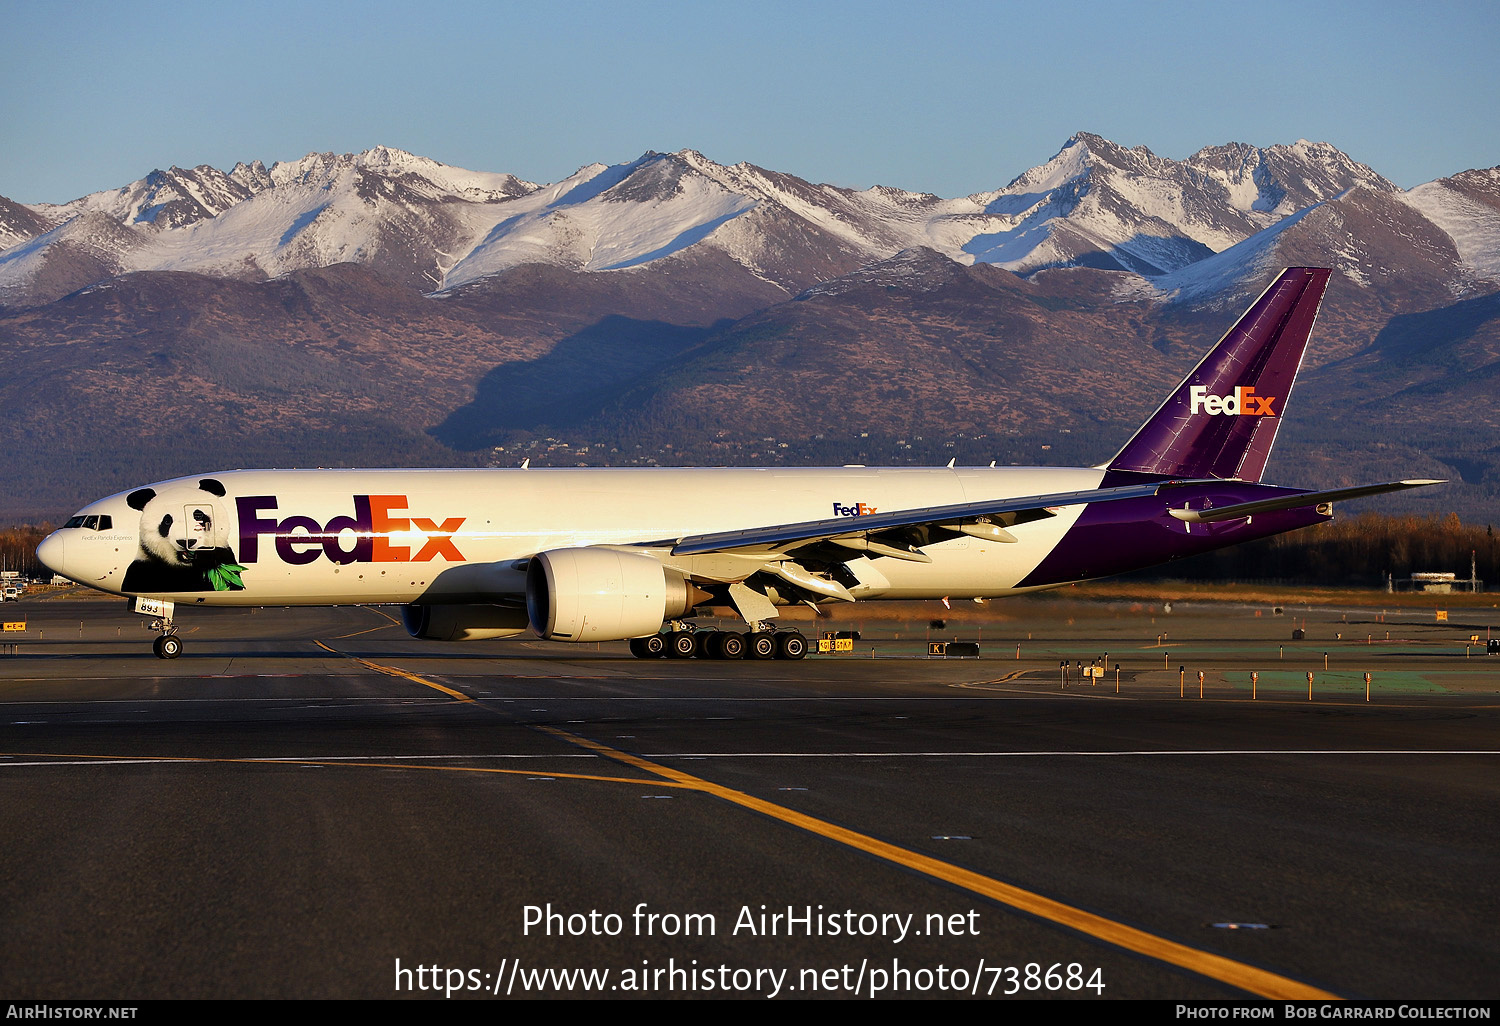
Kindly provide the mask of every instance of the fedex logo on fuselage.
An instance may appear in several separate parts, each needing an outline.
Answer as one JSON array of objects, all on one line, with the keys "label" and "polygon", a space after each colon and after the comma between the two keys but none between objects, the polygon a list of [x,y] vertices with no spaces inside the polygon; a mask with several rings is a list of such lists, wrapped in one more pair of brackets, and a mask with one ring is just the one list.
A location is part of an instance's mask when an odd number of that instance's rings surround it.
[{"label": "fedex logo on fuselage", "polygon": [[1215,415],[1277,416],[1272,405],[1278,397],[1256,395],[1253,387],[1238,386],[1230,396],[1208,395],[1206,386],[1190,386],[1190,415],[1202,412]]},{"label": "fedex logo on fuselage", "polygon": [[861,503],[847,505],[834,501],[832,505],[834,517],[853,517],[876,513],[876,507]]},{"label": "fedex logo on fuselage", "polygon": [[[281,519],[267,514],[279,508],[276,496],[243,496],[236,499],[239,522],[239,562],[249,565],[258,562],[263,535],[273,538],[276,555],[284,564],[307,565],[325,556],[335,564],[368,563],[425,562],[441,558],[452,563],[466,561],[452,538],[467,518],[461,517],[446,518],[439,524],[436,520],[401,515],[409,506],[406,495],[356,495],[352,497],[353,515],[335,516],[323,525],[311,516],[291,515]],[[393,544],[392,535],[409,534],[421,547]]]}]

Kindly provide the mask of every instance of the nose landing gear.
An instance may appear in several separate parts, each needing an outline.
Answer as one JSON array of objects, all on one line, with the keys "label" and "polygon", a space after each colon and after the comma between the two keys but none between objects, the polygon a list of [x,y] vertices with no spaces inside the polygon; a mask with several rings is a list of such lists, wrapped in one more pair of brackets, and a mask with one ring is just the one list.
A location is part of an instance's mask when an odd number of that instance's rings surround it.
[{"label": "nose landing gear", "polygon": [[175,633],[171,633],[172,628],[169,623],[165,628],[166,632],[153,641],[153,650],[158,657],[164,659],[174,659],[180,656],[184,645],[181,640]]},{"label": "nose landing gear", "polygon": [[149,624],[149,629],[160,633],[153,643],[153,650],[157,657],[164,659],[176,659],[182,654],[183,643],[176,633],[176,628],[172,618],[174,604],[169,601],[141,597],[137,597],[130,602],[132,610],[143,615],[157,617]]}]

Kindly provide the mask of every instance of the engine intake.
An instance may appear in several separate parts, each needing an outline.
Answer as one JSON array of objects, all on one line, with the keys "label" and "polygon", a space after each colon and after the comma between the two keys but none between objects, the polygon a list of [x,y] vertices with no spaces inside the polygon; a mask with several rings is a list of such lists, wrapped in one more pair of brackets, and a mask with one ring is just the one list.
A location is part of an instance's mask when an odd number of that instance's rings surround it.
[{"label": "engine intake", "polygon": [[654,557],[605,548],[586,547],[545,551],[532,558],[527,571],[526,604],[532,630],[545,639],[568,642],[620,640],[654,634],[666,619],[685,615],[712,597],[677,572],[665,567]]}]

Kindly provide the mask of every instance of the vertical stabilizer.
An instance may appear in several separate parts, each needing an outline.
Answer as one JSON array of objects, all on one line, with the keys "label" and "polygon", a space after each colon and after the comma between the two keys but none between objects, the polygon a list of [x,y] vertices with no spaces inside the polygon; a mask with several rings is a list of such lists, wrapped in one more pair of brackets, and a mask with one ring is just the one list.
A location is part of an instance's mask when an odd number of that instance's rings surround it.
[{"label": "vertical stabilizer", "polygon": [[1283,271],[1109,464],[1109,469],[1178,477],[1259,480],[1263,473],[1331,271],[1323,268],[1289,268]]}]

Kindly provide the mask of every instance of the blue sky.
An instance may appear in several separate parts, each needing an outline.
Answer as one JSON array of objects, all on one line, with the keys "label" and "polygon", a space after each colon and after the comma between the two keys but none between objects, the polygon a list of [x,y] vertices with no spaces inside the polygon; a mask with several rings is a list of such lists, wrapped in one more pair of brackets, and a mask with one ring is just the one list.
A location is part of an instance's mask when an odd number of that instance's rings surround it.
[{"label": "blue sky", "polygon": [[296,159],[311,151],[354,152],[384,143],[452,164],[550,183],[591,162],[618,163],[650,150],[698,149],[721,164],[747,161],[816,181],[861,188],[880,183],[952,197],[997,187],[1050,156],[1076,131],[1087,130],[1173,158],[1231,140],[1266,145],[1304,138],[1331,142],[1405,188],[1468,168],[1500,165],[1500,5],[1491,2],[1249,3],[976,3],[713,2],[335,3],[242,0],[237,3],[48,2],[0,0],[7,40],[0,78],[0,195],[23,202],[59,202],[138,179],[156,167]]}]

